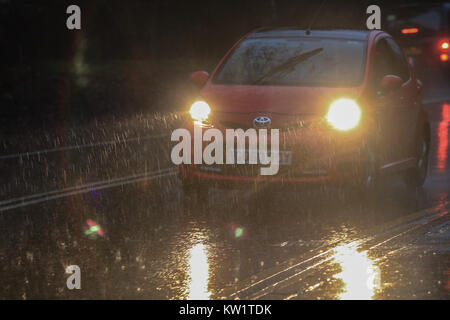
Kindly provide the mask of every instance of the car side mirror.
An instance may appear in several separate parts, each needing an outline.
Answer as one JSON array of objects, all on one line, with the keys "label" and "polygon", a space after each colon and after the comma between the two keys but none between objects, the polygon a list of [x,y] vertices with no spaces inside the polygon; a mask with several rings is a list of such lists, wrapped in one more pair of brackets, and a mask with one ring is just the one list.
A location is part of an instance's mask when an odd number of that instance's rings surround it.
[{"label": "car side mirror", "polygon": [[193,72],[190,76],[190,80],[196,85],[200,87],[204,86],[208,80],[209,78],[209,73],[205,71],[195,71],[197,72]]},{"label": "car side mirror", "polygon": [[403,81],[400,77],[393,75],[385,75],[382,79],[380,83],[380,87],[385,91],[395,90],[396,89],[400,88],[403,82]]}]

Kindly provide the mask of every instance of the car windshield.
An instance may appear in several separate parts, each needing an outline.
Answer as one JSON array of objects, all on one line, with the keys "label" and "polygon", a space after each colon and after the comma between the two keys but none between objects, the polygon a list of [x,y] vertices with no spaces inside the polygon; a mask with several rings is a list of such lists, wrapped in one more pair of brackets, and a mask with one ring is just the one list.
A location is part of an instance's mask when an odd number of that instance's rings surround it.
[{"label": "car windshield", "polygon": [[366,41],[352,40],[301,37],[299,38],[271,38],[247,39],[238,46],[226,61],[213,79],[213,83],[218,84],[245,85],[280,85],[303,86],[330,86],[337,87],[354,86],[361,82],[365,58]]},{"label": "car windshield", "polygon": [[401,28],[415,27],[419,29],[422,34],[431,32],[434,33],[437,31],[441,31],[442,27],[442,17],[439,8],[435,7],[419,6],[413,6],[409,7],[404,7],[386,15],[387,25],[387,30],[395,32],[400,32]]}]

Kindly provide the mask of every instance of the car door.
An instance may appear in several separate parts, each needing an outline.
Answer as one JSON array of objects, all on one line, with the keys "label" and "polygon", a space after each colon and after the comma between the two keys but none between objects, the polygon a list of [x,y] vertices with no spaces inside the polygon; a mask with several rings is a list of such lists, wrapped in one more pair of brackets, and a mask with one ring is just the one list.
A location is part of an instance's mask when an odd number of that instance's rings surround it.
[{"label": "car door", "polygon": [[[409,101],[408,94],[408,87],[407,83],[410,77],[408,65],[403,65],[396,55],[387,37],[383,37],[376,40],[374,54],[372,78],[373,101],[377,123],[379,151],[381,166],[390,166],[403,160],[406,154],[406,126],[405,117],[408,116],[408,105]],[[384,90],[380,87],[381,79],[387,75],[394,75],[398,76],[403,80],[403,84],[400,88],[388,91]]]}]

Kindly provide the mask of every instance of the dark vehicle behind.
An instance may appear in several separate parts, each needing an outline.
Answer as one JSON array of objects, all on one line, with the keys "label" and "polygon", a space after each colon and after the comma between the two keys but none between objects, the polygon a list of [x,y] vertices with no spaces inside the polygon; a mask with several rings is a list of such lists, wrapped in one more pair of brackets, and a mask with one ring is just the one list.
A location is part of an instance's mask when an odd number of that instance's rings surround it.
[{"label": "dark vehicle behind", "polygon": [[399,6],[394,6],[387,8],[383,14],[384,19],[383,28],[394,37],[403,49],[406,55],[412,58],[417,67],[422,68],[431,67],[444,68],[448,73],[450,63],[449,58],[450,51],[449,47],[450,39],[450,2],[445,3],[427,4],[426,3],[416,4],[410,4]]}]

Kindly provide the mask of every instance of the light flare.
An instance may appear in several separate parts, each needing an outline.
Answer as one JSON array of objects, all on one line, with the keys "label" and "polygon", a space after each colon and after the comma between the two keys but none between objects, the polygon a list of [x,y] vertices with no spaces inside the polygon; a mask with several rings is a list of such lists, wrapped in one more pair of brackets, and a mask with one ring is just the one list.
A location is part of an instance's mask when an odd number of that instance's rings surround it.
[{"label": "light flare", "polygon": [[201,121],[205,121],[208,117],[211,111],[211,110],[208,104],[204,101],[197,101],[192,104],[189,112],[193,120]]},{"label": "light flare", "polygon": [[360,121],[361,115],[361,110],[357,103],[353,99],[342,98],[335,101],[331,104],[328,112],[326,118],[329,124],[331,124],[335,129],[339,130],[344,131],[352,129],[356,127]]},{"label": "light flare", "polygon": [[444,40],[440,42],[439,47],[442,50],[448,50],[449,48],[449,42],[446,40]]},{"label": "light flare", "polygon": [[90,219],[87,219],[86,223],[88,226],[88,227],[85,231],[85,235],[88,236],[95,236],[97,235],[101,237],[104,237],[104,232],[101,227],[101,226],[97,224],[94,220]]},{"label": "light flare", "polygon": [[188,288],[188,300],[209,300],[211,295],[208,289],[209,277],[209,265],[208,261],[207,252],[205,245],[200,243],[195,245],[190,249],[189,254],[189,262],[188,260],[189,274],[190,282]]},{"label": "light flare", "polygon": [[367,300],[374,299],[375,294],[380,287],[380,270],[375,264],[373,260],[368,257],[367,251],[359,251],[357,247],[358,243],[351,243],[349,244],[341,245],[335,248],[334,261],[338,263],[341,269],[339,273],[333,276],[337,279],[341,279],[344,284],[344,291],[338,295],[338,298],[345,300]]}]

